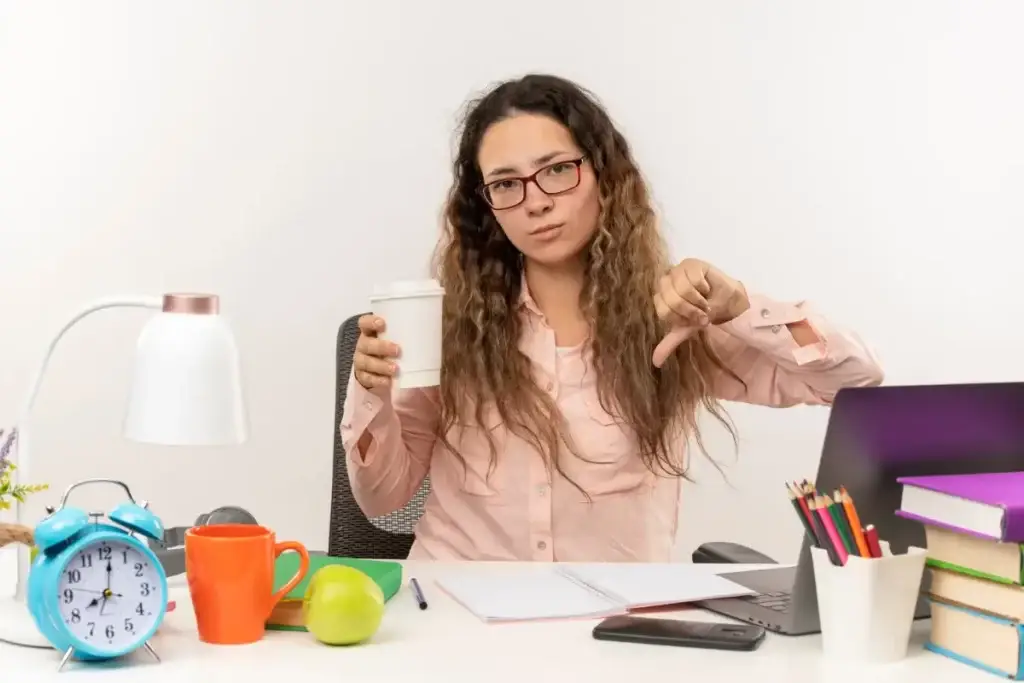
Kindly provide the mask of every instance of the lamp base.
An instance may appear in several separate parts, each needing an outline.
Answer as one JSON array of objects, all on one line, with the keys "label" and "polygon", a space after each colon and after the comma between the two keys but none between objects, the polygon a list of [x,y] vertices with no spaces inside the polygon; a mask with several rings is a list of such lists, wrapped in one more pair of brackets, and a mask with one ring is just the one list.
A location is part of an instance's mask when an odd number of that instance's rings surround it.
[{"label": "lamp base", "polygon": [[26,603],[12,598],[2,598],[0,602],[0,647],[12,645],[44,649],[53,649],[52,645],[40,632],[29,612]]}]

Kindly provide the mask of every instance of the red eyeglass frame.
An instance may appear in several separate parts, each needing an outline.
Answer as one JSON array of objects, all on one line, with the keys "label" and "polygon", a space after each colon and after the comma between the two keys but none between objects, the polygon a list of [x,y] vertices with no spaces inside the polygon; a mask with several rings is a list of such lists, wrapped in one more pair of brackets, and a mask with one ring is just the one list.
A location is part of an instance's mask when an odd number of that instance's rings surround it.
[{"label": "red eyeglass frame", "polygon": [[[556,196],[570,191],[579,186],[582,178],[581,167],[588,157],[585,155],[575,159],[558,160],[544,166],[527,176],[508,176],[481,185],[477,188],[477,192],[493,210],[503,211],[515,208],[525,202],[527,196],[526,189],[527,185],[532,182],[545,194],[549,196]],[[575,167],[577,179],[573,186],[557,192],[547,192],[536,180],[539,175],[545,171],[560,164],[571,164]],[[506,182],[512,180],[521,181],[523,188],[522,199],[513,205],[500,207],[495,207],[487,195],[487,188],[497,183]]]}]

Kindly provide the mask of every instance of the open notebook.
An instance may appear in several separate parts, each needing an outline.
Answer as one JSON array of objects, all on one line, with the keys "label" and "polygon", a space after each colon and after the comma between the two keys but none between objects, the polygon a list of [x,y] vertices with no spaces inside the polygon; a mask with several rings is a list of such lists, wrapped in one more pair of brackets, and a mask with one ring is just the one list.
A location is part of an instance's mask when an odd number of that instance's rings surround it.
[{"label": "open notebook", "polygon": [[555,565],[541,568],[528,564],[520,571],[492,573],[481,569],[465,569],[443,575],[435,581],[438,586],[469,611],[485,621],[513,621],[570,618],[597,618],[625,613],[642,608],[683,604],[703,600],[756,594],[752,590],[715,574],[704,567],[679,563],[653,564],[614,563],[608,564]]}]

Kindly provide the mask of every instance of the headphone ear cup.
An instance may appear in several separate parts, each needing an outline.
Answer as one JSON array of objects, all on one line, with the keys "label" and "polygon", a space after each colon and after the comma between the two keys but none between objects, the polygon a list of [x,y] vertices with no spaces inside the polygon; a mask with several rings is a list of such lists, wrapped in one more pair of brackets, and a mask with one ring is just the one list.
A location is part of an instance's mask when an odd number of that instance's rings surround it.
[{"label": "headphone ear cup", "polygon": [[209,513],[206,517],[205,524],[257,524],[255,517],[245,509],[235,506],[222,506]]}]

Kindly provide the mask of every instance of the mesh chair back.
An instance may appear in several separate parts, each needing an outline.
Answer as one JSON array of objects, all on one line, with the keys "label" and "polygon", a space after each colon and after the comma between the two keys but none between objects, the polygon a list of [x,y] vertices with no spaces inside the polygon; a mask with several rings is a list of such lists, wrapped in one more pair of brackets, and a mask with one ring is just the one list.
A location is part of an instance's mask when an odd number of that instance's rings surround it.
[{"label": "mesh chair back", "polygon": [[380,517],[367,518],[353,497],[348,475],[346,456],[341,440],[339,428],[343,413],[354,353],[359,336],[358,315],[349,318],[342,323],[337,336],[336,357],[336,405],[333,429],[334,449],[332,494],[328,549],[328,554],[333,556],[384,559],[405,559],[412,547],[414,526],[423,513],[424,504],[430,489],[428,477],[413,498],[404,508]]}]

